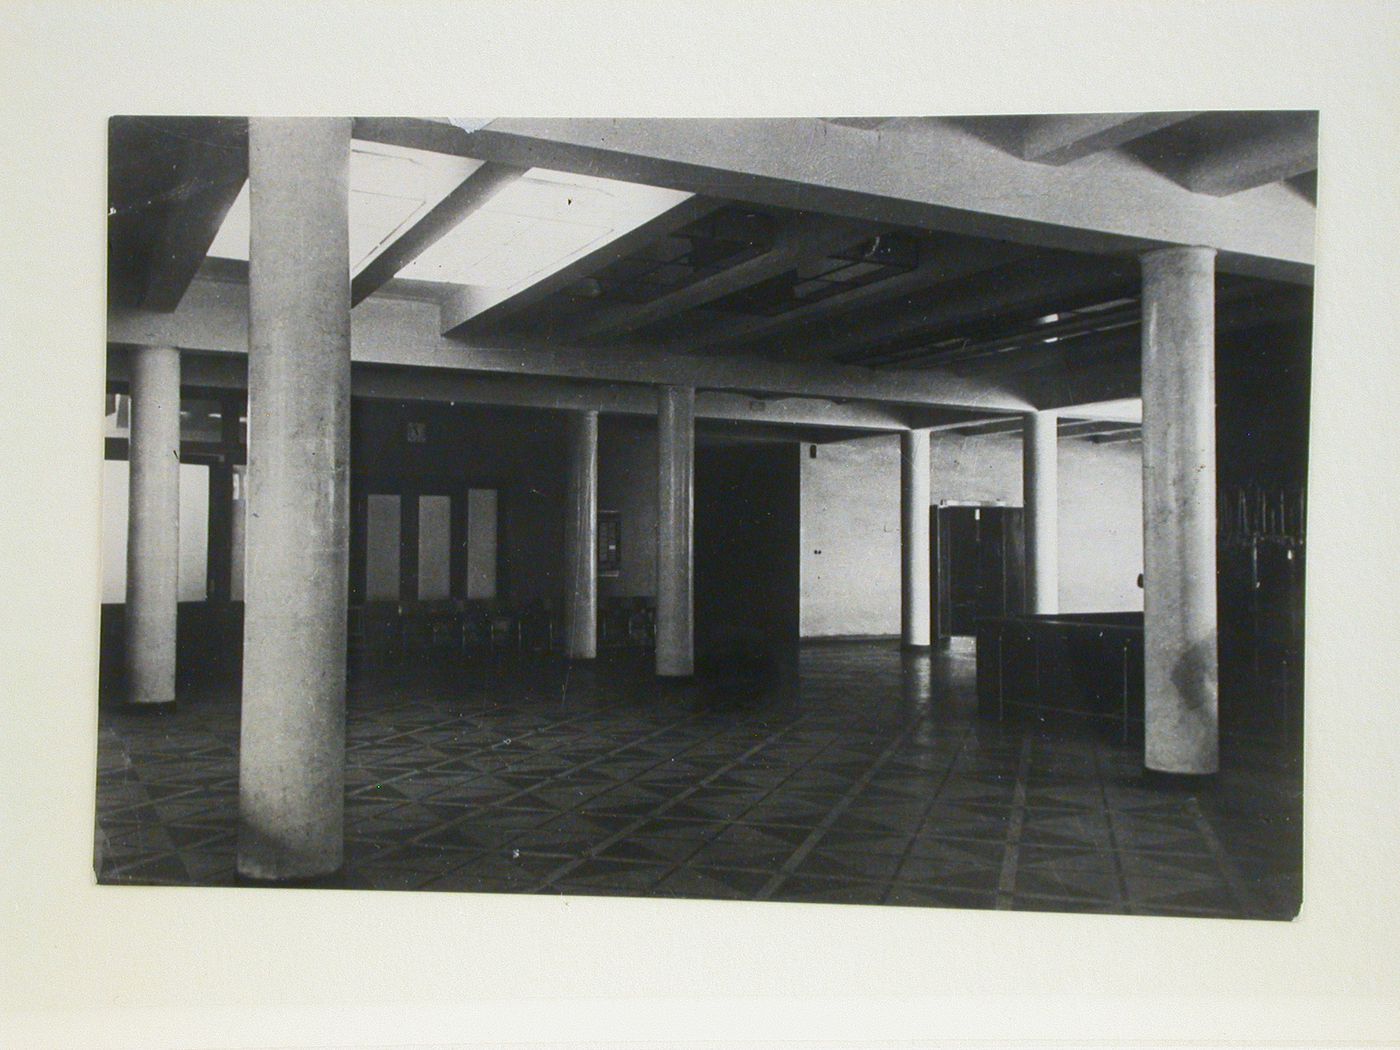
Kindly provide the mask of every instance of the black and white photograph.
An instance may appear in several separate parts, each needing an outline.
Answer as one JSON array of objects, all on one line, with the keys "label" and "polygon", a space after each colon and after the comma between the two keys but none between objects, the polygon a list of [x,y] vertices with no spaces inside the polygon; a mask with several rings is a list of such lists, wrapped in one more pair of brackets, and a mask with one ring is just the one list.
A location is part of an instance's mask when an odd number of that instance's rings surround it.
[{"label": "black and white photograph", "polygon": [[0,1047],[34,1050],[227,1050],[467,1048],[1346,1047],[1393,1045],[1400,1034],[1400,746],[1396,633],[1400,270],[1400,9],[1381,0],[846,2],[413,0],[18,1],[7,11],[1,96],[0,467]]},{"label": "black and white photograph", "polygon": [[1302,686],[1317,112],[1210,111],[973,117],[761,119],[484,119],[112,117],[109,128],[109,298],[96,868],[100,882],[640,896],[1290,920],[1302,901]]}]

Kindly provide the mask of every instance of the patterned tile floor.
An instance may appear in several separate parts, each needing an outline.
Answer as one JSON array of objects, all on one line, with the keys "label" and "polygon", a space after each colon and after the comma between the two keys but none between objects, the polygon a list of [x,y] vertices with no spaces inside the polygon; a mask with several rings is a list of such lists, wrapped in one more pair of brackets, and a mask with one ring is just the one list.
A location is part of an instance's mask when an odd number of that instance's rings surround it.
[{"label": "patterned tile floor", "polygon": [[[1232,753],[1217,783],[1190,792],[1145,783],[1138,754],[1089,732],[994,724],[976,719],[971,649],[914,657],[883,641],[804,646],[795,688],[762,688],[751,682],[658,684],[641,653],[612,654],[588,670],[550,662],[487,665],[458,663],[371,670],[352,675],[348,712],[345,867],[325,885],[358,888],[686,897],[1290,919],[1301,894],[1301,784],[1276,755]],[[184,698],[175,715],[157,717],[104,708],[100,717],[97,831],[99,881],[105,883],[233,885],[236,837],[238,706],[236,690],[227,686]]]}]

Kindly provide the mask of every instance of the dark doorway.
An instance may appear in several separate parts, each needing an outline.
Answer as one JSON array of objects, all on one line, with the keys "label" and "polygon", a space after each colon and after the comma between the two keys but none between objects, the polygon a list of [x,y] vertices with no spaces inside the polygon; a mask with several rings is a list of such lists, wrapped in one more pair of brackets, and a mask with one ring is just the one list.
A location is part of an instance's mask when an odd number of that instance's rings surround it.
[{"label": "dark doorway", "polygon": [[942,641],[954,636],[975,635],[978,617],[1020,614],[1024,608],[1024,557],[1023,508],[993,506],[942,506],[936,507],[931,531],[935,637]]},{"label": "dark doorway", "polygon": [[782,671],[795,657],[799,640],[800,576],[800,445],[793,443],[726,443],[696,448],[694,492],[694,598],[696,662],[698,673],[726,678],[767,678]]}]

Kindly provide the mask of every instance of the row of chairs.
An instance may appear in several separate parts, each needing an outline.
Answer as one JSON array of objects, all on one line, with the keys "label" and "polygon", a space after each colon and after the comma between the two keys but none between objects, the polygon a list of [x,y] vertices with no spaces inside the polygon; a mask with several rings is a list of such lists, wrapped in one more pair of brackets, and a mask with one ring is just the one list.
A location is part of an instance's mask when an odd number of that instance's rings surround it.
[{"label": "row of chairs", "polygon": [[[351,655],[374,660],[411,654],[451,651],[463,653],[550,652],[562,635],[562,617],[551,601],[537,600],[517,609],[495,600],[444,600],[411,602],[371,601],[349,607],[348,645]],[[609,648],[655,644],[655,609],[647,599],[610,598],[599,601],[598,638],[599,646]]]},{"label": "row of chairs", "polygon": [[649,599],[640,597],[600,598],[598,609],[598,644],[605,648],[654,645],[656,630],[656,607]]}]

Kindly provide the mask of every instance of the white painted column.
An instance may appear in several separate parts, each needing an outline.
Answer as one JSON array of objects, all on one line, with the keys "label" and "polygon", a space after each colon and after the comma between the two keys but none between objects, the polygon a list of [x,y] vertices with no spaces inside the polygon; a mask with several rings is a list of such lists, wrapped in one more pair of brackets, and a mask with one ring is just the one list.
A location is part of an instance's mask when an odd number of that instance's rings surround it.
[{"label": "white painted column", "polygon": [[1023,421],[1023,491],[1025,535],[1026,611],[1032,614],[1054,614],[1058,612],[1058,503],[1057,414],[1050,411],[1027,412]]},{"label": "white painted column", "polygon": [[127,571],[125,618],[125,659],[128,701],[148,706],[175,702],[178,577],[180,401],[180,356],[174,347],[136,347],[131,356],[131,423],[129,447],[129,483]]},{"label": "white painted column", "polygon": [[278,881],[334,872],[342,864],[348,525],[350,341],[347,203],[350,119],[251,119],[249,130],[251,220],[249,400],[249,482],[245,568],[245,640],[240,763],[239,874]]},{"label": "white painted column", "polygon": [[1218,769],[1218,667],[1217,630],[1214,342],[1215,334],[1214,249],[1184,246],[1150,252],[1142,257],[1143,287],[1142,362],[1146,668],[1146,763],[1148,770],[1185,774],[1210,774]]},{"label": "white painted column", "polygon": [[684,677],[694,673],[693,633],[693,488],[694,458],[694,388],[666,386],[660,389],[658,419],[658,490],[656,671],[659,676]]},{"label": "white painted column", "polygon": [[928,648],[931,643],[932,610],[930,557],[931,553],[930,522],[931,466],[930,429],[918,428],[901,433],[902,642],[906,648]]},{"label": "white painted column", "polygon": [[568,450],[567,511],[565,538],[566,580],[565,630],[566,652],[570,659],[594,659],[596,654],[597,612],[597,551],[598,411],[586,410],[568,413]]}]

